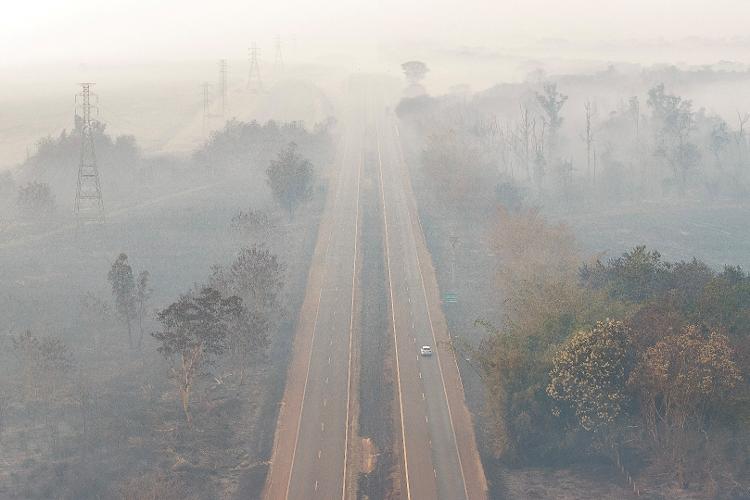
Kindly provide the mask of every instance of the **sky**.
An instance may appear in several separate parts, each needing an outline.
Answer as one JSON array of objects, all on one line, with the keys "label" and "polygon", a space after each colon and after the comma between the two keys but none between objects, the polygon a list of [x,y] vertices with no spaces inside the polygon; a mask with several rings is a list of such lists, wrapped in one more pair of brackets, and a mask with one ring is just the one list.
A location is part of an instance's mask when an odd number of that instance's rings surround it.
[{"label": "sky", "polygon": [[563,39],[575,44],[627,43],[631,40],[653,41],[662,39],[669,41],[692,37],[729,40],[746,37],[747,21],[750,17],[750,0],[600,0],[451,0],[272,0],[263,2],[248,0],[29,0],[24,1],[2,0],[0,11],[0,67],[46,63],[116,63],[132,61],[209,59],[243,57],[250,42],[256,40],[268,47],[276,34],[303,46],[327,45],[354,48],[366,45],[429,44],[437,46],[480,46],[499,49],[515,43],[526,43],[541,39]]}]

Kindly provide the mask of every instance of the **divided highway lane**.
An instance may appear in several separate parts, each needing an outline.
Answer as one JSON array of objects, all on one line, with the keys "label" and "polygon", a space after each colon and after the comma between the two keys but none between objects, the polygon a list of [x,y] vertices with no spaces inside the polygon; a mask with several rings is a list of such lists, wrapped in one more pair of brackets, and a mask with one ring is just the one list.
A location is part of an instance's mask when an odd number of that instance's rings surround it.
[{"label": "divided highway lane", "polygon": [[359,185],[362,166],[361,127],[352,119],[345,132],[335,195],[328,200],[320,228],[304,302],[300,316],[284,399],[277,426],[274,451],[265,493],[267,499],[325,499],[344,498],[352,487],[345,478],[352,475],[347,463],[350,434],[351,379],[353,311],[356,287],[358,222],[359,218]]},{"label": "divided highway lane", "polygon": [[[463,392],[453,352],[444,342],[448,340],[443,317],[435,298],[435,290],[428,291],[428,287],[437,285],[433,280],[426,280],[423,273],[432,271],[425,262],[420,261],[421,229],[414,212],[415,207],[402,158],[393,120],[384,112],[376,112],[377,147],[386,233],[386,255],[393,309],[392,325],[397,353],[398,377],[397,381],[401,410],[406,498],[422,499],[435,498],[450,500],[486,498],[486,485],[474,438],[471,420],[463,399]],[[434,354],[430,357],[419,356],[420,345],[433,345]],[[457,421],[461,440],[457,439]]]}]

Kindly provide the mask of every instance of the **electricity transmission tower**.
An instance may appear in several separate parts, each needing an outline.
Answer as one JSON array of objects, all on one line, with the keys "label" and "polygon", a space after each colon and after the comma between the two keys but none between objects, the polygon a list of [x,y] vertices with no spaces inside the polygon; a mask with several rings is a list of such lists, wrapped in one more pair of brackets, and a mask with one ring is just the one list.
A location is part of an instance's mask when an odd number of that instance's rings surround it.
[{"label": "electricity transmission tower", "polygon": [[263,87],[260,73],[259,58],[260,49],[253,43],[252,47],[249,50],[250,65],[247,85],[247,89],[254,93],[258,93],[261,92]]},{"label": "electricity transmission tower", "polygon": [[227,63],[226,59],[221,59],[219,62],[219,89],[221,100],[221,116],[224,117],[225,116],[227,100],[227,89],[228,85],[227,74]]},{"label": "electricity transmission tower", "polygon": [[[80,160],[77,179],[77,187],[74,212],[79,224],[88,221],[93,221],[103,223],[105,219],[105,215],[100,180],[96,159],[91,115],[93,110],[98,116],[98,97],[90,92],[90,88],[94,83],[80,83],[82,89],[81,93],[76,95],[76,117],[80,119],[81,133],[81,143]],[[95,102],[92,106],[91,100],[92,96]]]},{"label": "electricity transmission tower", "polygon": [[284,64],[282,52],[282,44],[280,36],[276,35],[274,43],[275,49],[275,56],[274,71],[276,78],[282,73],[284,68]]}]

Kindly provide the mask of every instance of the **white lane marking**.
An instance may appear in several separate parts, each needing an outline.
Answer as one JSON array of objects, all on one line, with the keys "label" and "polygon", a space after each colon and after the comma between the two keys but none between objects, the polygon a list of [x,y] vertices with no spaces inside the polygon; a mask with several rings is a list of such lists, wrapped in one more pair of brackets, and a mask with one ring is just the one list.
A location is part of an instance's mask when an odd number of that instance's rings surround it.
[{"label": "white lane marking", "polygon": [[321,458],[322,450],[319,449],[318,452],[317,456],[319,460]]},{"label": "white lane marking", "polygon": [[328,359],[328,365],[332,364],[331,363],[331,356],[329,356]]},{"label": "white lane marking", "polygon": [[360,204],[360,187],[361,173],[363,165],[363,153],[360,157],[360,161],[357,178],[357,191],[355,221],[354,248],[350,313],[349,342],[348,358],[347,381],[347,395],[345,429],[344,460],[342,495],[342,500],[346,498],[347,475],[348,445],[350,410],[350,396],[351,382],[352,360],[353,328],[353,319],[355,295],[355,287],[357,272],[358,229],[358,225]]},{"label": "white lane marking", "polygon": [[425,400],[425,395],[422,391],[422,400]]},{"label": "white lane marking", "polygon": [[422,376],[421,372],[419,372],[419,373],[419,377],[421,380]]},{"label": "white lane marking", "polygon": [[437,474],[436,469],[433,469],[434,477],[437,478]]},{"label": "white lane marking", "polygon": [[[458,446],[450,405],[445,384],[441,361],[440,360],[439,349],[437,353],[438,366],[441,378],[446,404],[448,411],[450,425],[459,465],[465,497],[468,499],[468,493],[464,471],[460,452]],[[419,271],[420,281],[427,312],[430,328],[435,345],[437,345],[426,289],[419,253],[416,247],[416,237],[413,230],[410,231],[413,238],[414,246],[414,253]],[[407,210],[410,226],[408,227],[413,228],[414,225],[411,210]],[[420,218],[417,212],[417,222],[419,226],[421,234],[424,235]],[[403,153],[401,151],[400,163],[404,164]],[[400,141],[397,141],[399,148],[401,148]]]},{"label": "white lane marking", "polygon": [[327,405],[327,399],[324,399],[323,404],[324,407],[328,406]]},{"label": "white lane marking", "polygon": [[329,380],[329,377],[326,377],[325,380],[325,384],[328,384]]},{"label": "white lane marking", "polygon": [[388,280],[391,310],[391,316],[394,339],[394,343],[396,362],[396,371],[399,402],[400,420],[404,460],[407,500],[411,500],[410,483],[409,479],[408,462],[405,434],[403,404],[400,374],[400,368],[398,352],[398,344],[396,336],[396,326],[390,260],[389,235],[388,230],[387,210],[385,200],[380,143],[376,121],[376,137],[378,157],[380,189],[381,193],[384,226],[385,248]]},{"label": "white lane marking", "polygon": [[428,423],[429,423],[429,420],[427,415],[425,415],[425,422]]},{"label": "white lane marking", "polygon": [[290,471],[285,496],[288,499],[291,482],[294,466],[299,437],[304,405],[308,383],[314,344],[316,334],[318,317],[323,290],[323,287],[320,290],[313,327],[310,352],[304,386],[303,389],[302,401],[299,414],[293,450],[291,460]]},{"label": "white lane marking", "polygon": [[[291,461],[290,471],[285,494],[285,499],[288,499],[291,482],[293,474],[296,452],[297,449],[307,387],[309,378],[310,368],[317,326],[319,312],[323,289],[321,288],[319,295],[314,322],[311,343],[310,354],[308,360],[308,365],[303,390],[302,401],[300,409]],[[341,190],[343,183],[343,176],[340,167],[337,173],[337,184],[336,193],[333,202],[333,210],[332,214],[336,215]],[[334,229],[336,228],[335,219],[333,216],[330,222],[332,226],[329,233],[323,260],[327,264],[328,255]],[[340,166],[343,166],[349,147],[349,137],[347,136],[344,142]],[[326,265],[323,281],[325,284],[325,279],[328,274],[328,266]],[[316,491],[317,489],[317,480],[316,482]]]}]

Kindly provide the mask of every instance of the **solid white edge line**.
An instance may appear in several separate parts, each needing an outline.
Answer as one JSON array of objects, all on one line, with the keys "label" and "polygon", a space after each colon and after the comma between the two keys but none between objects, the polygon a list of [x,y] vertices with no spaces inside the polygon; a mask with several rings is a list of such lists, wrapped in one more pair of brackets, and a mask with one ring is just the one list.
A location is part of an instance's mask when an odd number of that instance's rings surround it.
[{"label": "solid white edge line", "polygon": [[[450,405],[445,384],[442,366],[440,359],[439,349],[435,348],[438,361],[438,365],[445,397],[451,429],[460,469],[465,498],[468,500],[468,494],[461,456],[457,441]],[[410,232],[414,241],[414,250],[420,275],[420,279],[432,335],[433,341],[437,348],[437,344],[428,298],[426,292],[426,287],[424,281],[423,273],[416,242],[416,236],[413,231],[414,225],[410,207],[406,210],[409,216],[410,228],[412,228]],[[419,221],[420,229],[421,232],[421,221]],[[396,130],[399,130],[395,124]]]}]

